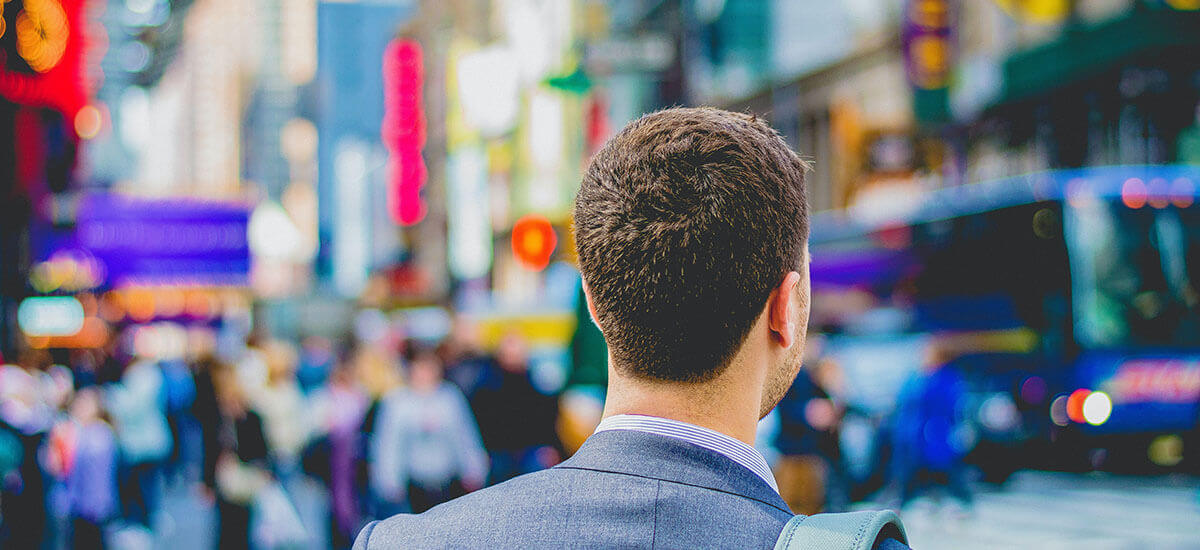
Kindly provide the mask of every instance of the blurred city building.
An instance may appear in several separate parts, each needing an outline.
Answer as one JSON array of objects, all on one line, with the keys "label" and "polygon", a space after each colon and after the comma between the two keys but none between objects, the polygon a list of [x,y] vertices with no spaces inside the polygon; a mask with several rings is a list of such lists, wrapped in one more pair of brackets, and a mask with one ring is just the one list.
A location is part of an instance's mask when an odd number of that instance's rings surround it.
[{"label": "blurred city building", "polygon": [[[766,116],[801,151],[817,159],[812,195],[817,208],[909,209],[930,189],[1052,169],[1102,165],[1194,162],[1190,148],[1197,108],[1196,59],[1187,53],[1196,47],[1197,9],[1188,2],[1105,0],[1010,2],[962,2],[931,0],[904,2],[847,2],[842,17],[815,17],[812,12],[785,1],[772,12],[773,29],[794,28],[799,38],[772,41],[773,46],[794,51],[830,53],[793,75],[780,74],[758,92],[721,104]],[[801,32],[816,19],[826,29],[836,28],[840,40],[825,40],[823,34]],[[871,4],[877,17],[865,16],[864,4]]]}]

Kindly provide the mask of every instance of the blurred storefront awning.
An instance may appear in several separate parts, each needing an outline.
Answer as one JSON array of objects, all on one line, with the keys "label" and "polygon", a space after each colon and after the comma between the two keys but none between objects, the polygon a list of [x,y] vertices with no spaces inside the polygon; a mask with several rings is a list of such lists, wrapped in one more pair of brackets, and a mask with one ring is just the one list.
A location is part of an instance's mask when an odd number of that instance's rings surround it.
[{"label": "blurred storefront awning", "polygon": [[1004,64],[1004,86],[997,103],[1001,104],[1024,100],[1064,85],[1101,74],[1124,62],[1154,55],[1179,54],[1181,59],[1189,59],[1200,47],[1200,12],[1188,12],[1165,9],[1151,10],[1136,10],[1128,16],[1092,26],[1077,26],[1063,33],[1057,40],[1011,56]]}]

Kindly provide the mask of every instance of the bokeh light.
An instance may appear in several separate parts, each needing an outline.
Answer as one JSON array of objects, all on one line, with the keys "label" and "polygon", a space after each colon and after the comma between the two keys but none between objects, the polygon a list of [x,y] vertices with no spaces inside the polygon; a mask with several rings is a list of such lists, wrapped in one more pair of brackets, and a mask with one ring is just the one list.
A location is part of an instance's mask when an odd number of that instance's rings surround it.
[{"label": "bokeh light", "polygon": [[1067,414],[1067,406],[1068,396],[1064,395],[1058,395],[1052,402],[1049,408],[1049,413],[1051,420],[1055,425],[1062,426],[1067,426],[1070,420]]},{"label": "bokeh light", "polygon": [[1147,185],[1148,203],[1151,207],[1158,209],[1166,208],[1170,203],[1169,187],[1165,179],[1160,178],[1156,178],[1149,181]]},{"label": "bokeh light", "polygon": [[1171,191],[1171,202],[1178,208],[1188,208],[1194,203],[1196,190],[1195,185],[1189,178],[1179,178],[1172,182]]},{"label": "bokeh light", "polygon": [[72,296],[46,296],[25,298],[18,307],[18,319],[19,325],[25,334],[31,336],[68,336],[77,333],[83,326],[85,316],[84,309],[79,300]]},{"label": "bokeh light", "polygon": [[1173,434],[1159,436],[1153,439],[1147,449],[1147,455],[1151,462],[1159,466],[1168,467],[1174,466],[1182,462],[1184,453],[1184,444],[1183,440],[1179,435]]},{"label": "bokeh light", "polygon": [[74,128],[77,135],[83,139],[94,139],[100,132],[103,125],[103,117],[101,111],[95,106],[91,105],[87,105],[77,112],[74,119]]},{"label": "bokeh light", "polygon": [[515,256],[527,269],[540,270],[547,268],[551,256],[557,244],[557,236],[551,223],[543,216],[531,214],[523,217],[514,224],[512,234],[512,249]]},{"label": "bokeh light", "polygon": [[1140,208],[1146,205],[1148,192],[1145,184],[1140,178],[1130,178],[1124,182],[1121,191],[1121,197],[1122,201],[1127,207],[1135,209]]},{"label": "bokeh light", "polygon": [[1084,404],[1091,391],[1087,389],[1077,389],[1069,395],[1066,401],[1066,414],[1069,419],[1077,423],[1084,423],[1087,421],[1083,411]]},{"label": "bokeh light", "polygon": [[69,32],[66,14],[58,0],[27,0],[22,11],[18,13],[15,23],[16,29],[16,43],[18,54],[36,71],[45,73],[53,68],[62,58],[66,50]]},{"label": "bokeh light", "polygon": [[1038,376],[1030,376],[1023,381],[1020,388],[1020,396],[1026,403],[1033,404],[1039,404],[1045,399],[1047,387],[1044,379]]},{"label": "bokeh light", "polygon": [[1098,426],[1107,422],[1112,412],[1113,406],[1111,399],[1107,393],[1099,391],[1095,391],[1087,395],[1083,402],[1081,409],[1081,415],[1087,423],[1094,426]]}]

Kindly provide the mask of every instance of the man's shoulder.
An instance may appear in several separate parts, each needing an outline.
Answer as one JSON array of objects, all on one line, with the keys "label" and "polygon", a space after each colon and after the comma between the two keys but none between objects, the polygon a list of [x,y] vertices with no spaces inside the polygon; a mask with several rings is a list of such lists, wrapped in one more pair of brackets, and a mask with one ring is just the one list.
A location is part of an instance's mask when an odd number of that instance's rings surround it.
[{"label": "man's shoulder", "polygon": [[361,533],[355,546],[356,550],[402,547],[420,548],[453,547],[465,544],[510,546],[513,541],[525,538],[540,539],[564,528],[564,516],[572,516],[589,494],[599,496],[611,491],[611,487],[597,486],[595,477],[579,471],[555,468],[521,476],[444,503],[420,514],[400,514],[372,524]]},{"label": "man's shoulder", "polygon": [[355,548],[359,550],[405,547],[419,548],[493,545],[500,547],[553,547],[585,545],[590,541],[602,541],[609,546],[650,546],[656,539],[689,537],[726,522],[738,527],[739,535],[772,543],[789,516],[751,499],[673,482],[618,473],[571,468],[554,468],[523,476],[461,497],[418,515],[403,514],[372,524],[360,535]]}]

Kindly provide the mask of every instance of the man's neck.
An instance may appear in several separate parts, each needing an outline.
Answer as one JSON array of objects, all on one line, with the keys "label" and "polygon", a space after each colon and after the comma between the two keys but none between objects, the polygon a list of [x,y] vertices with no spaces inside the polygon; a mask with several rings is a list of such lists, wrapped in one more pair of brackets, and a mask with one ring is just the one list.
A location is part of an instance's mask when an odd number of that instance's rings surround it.
[{"label": "man's neck", "polygon": [[701,384],[649,381],[618,375],[610,366],[608,393],[603,414],[604,418],[622,414],[637,414],[677,420],[720,432],[750,445],[754,444],[760,409],[761,380],[756,394],[752,382],[726,371],[716,381]]}]

